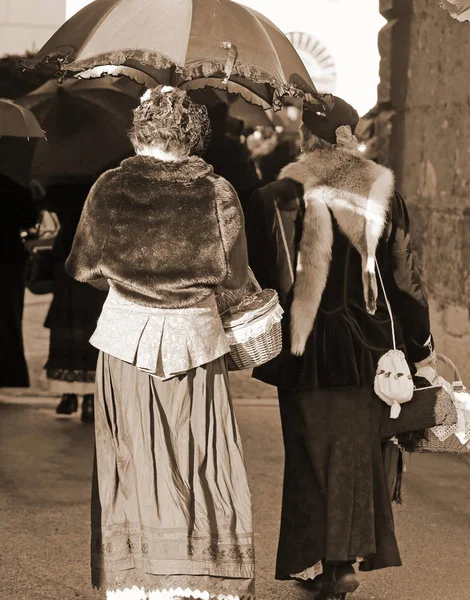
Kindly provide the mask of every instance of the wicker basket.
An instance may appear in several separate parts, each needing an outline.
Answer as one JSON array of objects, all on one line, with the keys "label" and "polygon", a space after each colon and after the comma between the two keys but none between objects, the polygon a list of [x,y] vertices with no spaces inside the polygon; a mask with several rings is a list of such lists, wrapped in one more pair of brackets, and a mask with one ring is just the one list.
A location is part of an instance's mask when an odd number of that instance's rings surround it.
[{"label": "wicker basket", "polygon": [[[447,426],[444,423],[442,426],[428,429],[426,433],[426,439],[420,441],[418,450],[419,452],[440,453],[453,453],[458,454],[470,452],[470,442],[462,443],[453,432],[457,428],[457,424]],[[449,359],[441,354],[437,354],[437,358],[449,367],[453,372],[453,382],[452,387],[454,392],[458,391],[462,388],[466,390],[462,383],[460,375],[458,370],[454,363]]]},{"label": "wicker basket", "polygon": [[446,439],[442,441],[429,429],[427,432],[427,439],[421,441],[418,450],[419,452],[428,453],[470,453],[470,444],[465,445],[461,443],[455,435],[451,435]]},{"label": "wicker basket", "polygon": [[277,293],[273,290],[265,289],[248,296],[244,300],[221,315],[224,328],[230,347],[230,352],[227,357],[227,365],[229,370],[240,370],[253,368],[261,365],[276,357],[282,351],[282,341],[281,320],[283,312],[280,306]]}]

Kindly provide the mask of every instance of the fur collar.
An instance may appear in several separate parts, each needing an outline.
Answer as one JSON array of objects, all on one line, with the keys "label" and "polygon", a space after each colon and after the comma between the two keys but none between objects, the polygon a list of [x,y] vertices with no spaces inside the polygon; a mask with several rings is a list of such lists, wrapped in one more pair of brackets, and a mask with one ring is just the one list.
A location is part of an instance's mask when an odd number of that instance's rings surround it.
[{"label": "fur collar", "polygon": [[146,178],[155,179],[161,181],[188,183],[205,177],[213,173],[213,169],[201,158],[196,156],[192,156],[182,161],[166,162],[150,156],[144,155],[137,155],[126,159],[121,162],[122,169],[126,171],[128,170],[138,174]]},{"label": "fur collar", "polygon": [[296,162],[290,164],[281,171],[280,178],[289,178],[302,184],[304,188],[305,213],[299,250],[293,300],[291,311],[291,351],[297,355],[303,354],[308,337],[312,329],[326,284],[331,262],[333,239],[332,213],[339,227],[362,257],[364,299],[369,314],[375,314],[378,290],[375,269],[375,254],[379,240],[384,230],[394,188],[394,176],[390,170],[362,157],[318,139]]}]

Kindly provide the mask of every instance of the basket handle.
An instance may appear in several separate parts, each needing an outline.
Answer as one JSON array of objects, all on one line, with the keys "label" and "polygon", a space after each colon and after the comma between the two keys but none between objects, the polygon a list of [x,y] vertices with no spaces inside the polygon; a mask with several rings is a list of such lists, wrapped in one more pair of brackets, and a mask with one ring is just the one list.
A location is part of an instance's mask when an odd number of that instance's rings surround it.
[{"label": "basket handle", "polygon": [[436,358],[446,365],[452,369],[453,373],[453,378],[454,382],[459,381],[461,381],[461,377],[458,369],[451,359],[441,354],[437,353],[436,354]]},{"label": "basket handle", "polygon": [[251,268],[249,266],[248,268],[248,281],[249,287],[253,290],[253,294],[262,290],[261,286],[257,280]]}]

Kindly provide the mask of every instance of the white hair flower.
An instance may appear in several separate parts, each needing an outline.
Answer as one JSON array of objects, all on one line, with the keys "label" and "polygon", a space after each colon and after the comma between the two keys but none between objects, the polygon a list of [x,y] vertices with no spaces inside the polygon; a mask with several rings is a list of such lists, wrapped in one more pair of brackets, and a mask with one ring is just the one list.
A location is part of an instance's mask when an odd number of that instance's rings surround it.
[{"label": "white hair flower", "polygon": [[152,90],[151,89],[147,89],[143,95],[141,96],[140,101],[142,103],[149,100],[150,99]]}]

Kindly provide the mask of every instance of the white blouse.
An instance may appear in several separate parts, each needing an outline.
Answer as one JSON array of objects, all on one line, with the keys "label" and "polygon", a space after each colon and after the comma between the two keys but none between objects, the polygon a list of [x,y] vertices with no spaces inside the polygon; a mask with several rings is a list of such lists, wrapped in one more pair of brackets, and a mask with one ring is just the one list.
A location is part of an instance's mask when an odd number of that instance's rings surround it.
[{"label": "white blouse", "polygon": [[229,346],[218,311],[214,295],[189,308],[177,309],[164,309],[141,306],[125,299],[112,286],[112,282],[95,331],[89,342],[95,347],[119,359],[132,364],[140,369],[163,379],[172,377],[217,359],[229,351]]}]

